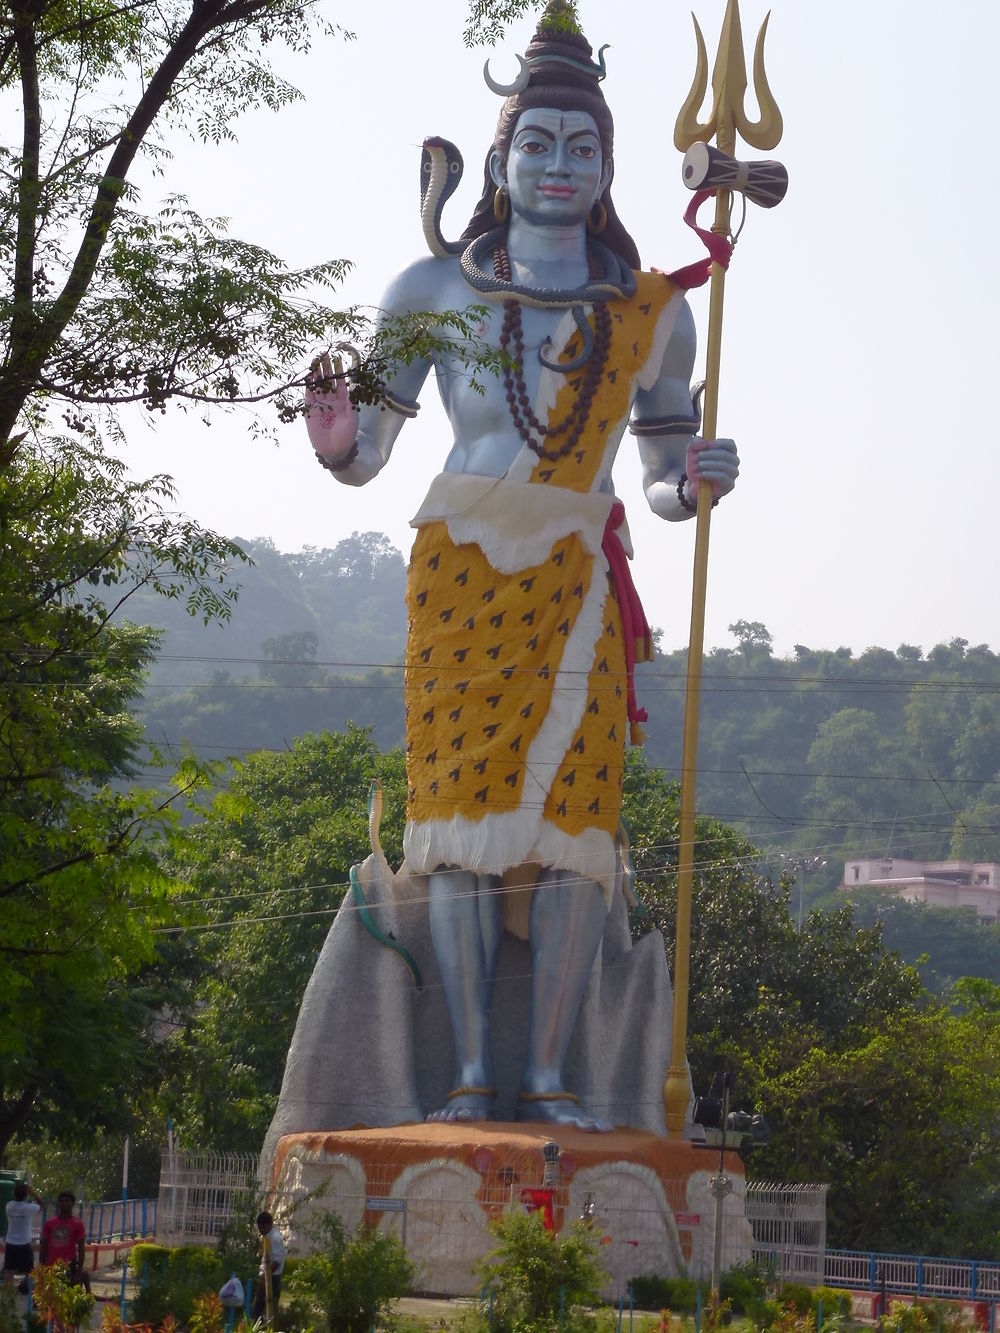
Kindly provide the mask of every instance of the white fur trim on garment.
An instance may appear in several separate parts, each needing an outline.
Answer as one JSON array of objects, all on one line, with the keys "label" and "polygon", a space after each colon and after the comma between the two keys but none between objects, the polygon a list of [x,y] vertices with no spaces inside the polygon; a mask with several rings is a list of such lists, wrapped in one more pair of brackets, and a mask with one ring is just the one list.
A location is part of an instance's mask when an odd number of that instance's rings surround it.
[{"label": "white fur trim on garment", "polygon": [[489,813],[474,822],[457,813],[449,819],[407,823],[402,846],[410,875],[428,875],[443,866],[456,867],[479,874],[500,876],[513,866],[534,862],[542,869],[565,869],[579,875],[581,879],[598,883],[609,904],[616,880],[617,860],[613,838],[604,830],[588,829],[577,835],[568,835],[543,819],[540,810],[522,807],[514,811]]},{"label": "white fur trim on garment", "polygon": [[607,517],[617,497],[607,492],[580,493],[563,488],[446,472],[435,477],[424,501],[410,525],[418,528],[436,521],[445,521],[452,541],[457,545],[475,543],[496,571],[511,575],[547,560],[555,543],[573,534],[579,537],[589,555],[600,558]]}]

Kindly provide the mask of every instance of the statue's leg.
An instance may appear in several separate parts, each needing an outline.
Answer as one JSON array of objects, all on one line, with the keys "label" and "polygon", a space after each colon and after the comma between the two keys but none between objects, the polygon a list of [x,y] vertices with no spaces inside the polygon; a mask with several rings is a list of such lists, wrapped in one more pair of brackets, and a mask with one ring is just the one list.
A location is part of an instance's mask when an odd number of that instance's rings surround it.
[{"label": "statue's leg", "polygon": [[453,1091],[443,1107],[427,1115],[429,1121],[476,1120],[491,1117],[494,1093],[490,1032],[492,993],[502,929],[502,898],[497,877],[443,868],[429,875],[429,907],[432,938],[453,1031],[457,1071]]},{"label": "statue's leg", "polygon": [[601,886],[565,869],[543,871],[533,893],[530,921],[530,941],[532,957],[532,997],[528,1056],[519,1108],[521,1118],[571,1125],[586,1130],[609,1131],[614,1127],[565,1094],[563,1064],[606,921],[607,908]]}]

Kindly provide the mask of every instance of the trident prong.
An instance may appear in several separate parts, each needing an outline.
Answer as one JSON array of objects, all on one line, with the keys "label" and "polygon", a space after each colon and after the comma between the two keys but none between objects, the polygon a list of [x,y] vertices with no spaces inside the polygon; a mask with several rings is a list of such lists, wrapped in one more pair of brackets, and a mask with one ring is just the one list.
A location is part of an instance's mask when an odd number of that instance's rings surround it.
[{"label": "trident prong", "polygon": [[699,122],[697,114],[706,94],[708,83],[706,45],[696,17],[692,13],[697,45],[696,71],[689,93],[675,122],[674,141],[679,151],[685,152],[694,142],[708,141],[714,136],[720,149],[730,154],[734,152],[737,132],[749,146],[761,149],[773,149],[780,140],[783,129],[782,116],[768,84],[764,66],[764,44],[770,13],[765,17],[756,41],[753,66],[754,88],[760,111],[760,118],[755,122],[750,121],[744,108],[747,78],[738,0],[729,0],[712,77],[713,105],[707,121]]}]

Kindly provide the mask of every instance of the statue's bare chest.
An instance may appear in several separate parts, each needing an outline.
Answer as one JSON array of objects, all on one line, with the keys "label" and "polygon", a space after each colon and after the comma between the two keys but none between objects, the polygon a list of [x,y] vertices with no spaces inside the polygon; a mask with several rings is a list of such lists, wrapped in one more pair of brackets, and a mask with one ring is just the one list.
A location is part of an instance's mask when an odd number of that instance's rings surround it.
[{"label": "statue's bare chest", "polygon": [[[476,338],[492,349],[500,351],[515,364],[496,375],[480,372],[479,380],[491,398],[496,394],[504,400],[511,380],[516,392],[525,391],[534,402],[545,365],[554,366],[568,342],[574,352],[585,345],[572,314],[565,307],[553,308],[534,307],[518,303],[516,314],[501,305],[491,302],[486,314],[473,326]],[[459,357],[445,356],[441,367],[447,375],[454,374]],[[577,310],[589,317],[591,306],[584,305]]]}]

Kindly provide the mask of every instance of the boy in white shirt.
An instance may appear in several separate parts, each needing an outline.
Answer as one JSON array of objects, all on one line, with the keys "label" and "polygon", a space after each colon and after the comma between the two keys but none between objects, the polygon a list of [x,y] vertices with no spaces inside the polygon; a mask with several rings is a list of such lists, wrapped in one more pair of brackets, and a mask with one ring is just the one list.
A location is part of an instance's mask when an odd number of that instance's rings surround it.
[{"label": "boy in white shirt", "polygon": [[24,1279],[34,1270],[33,1235],[45,1201],[30,1185],[21,1180],[14,1183],[13,1197],[6,1205],[7,1232],[2,1274],[4,1281]]}]

